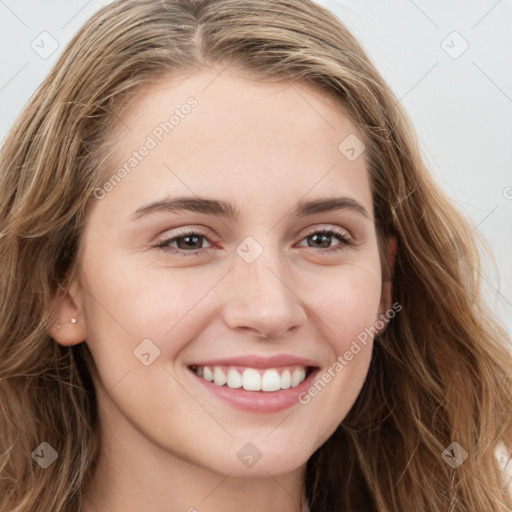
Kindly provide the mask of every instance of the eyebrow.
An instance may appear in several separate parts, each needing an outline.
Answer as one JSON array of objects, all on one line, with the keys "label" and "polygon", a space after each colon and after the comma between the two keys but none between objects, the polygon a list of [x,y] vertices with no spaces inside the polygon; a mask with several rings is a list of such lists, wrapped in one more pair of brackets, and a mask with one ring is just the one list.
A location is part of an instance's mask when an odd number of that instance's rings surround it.
[{"label": "eyebrow", "polygon": [[[179,212],[182,211],[190,211],[215,216],[230,218],[236,220],[239,216],[240,212],[233,203],[227,201],[197,197],[185,197],[180,197],[168,198],[150,203],[137,209],[130,217],[131,220],[136,220],[147,215],[158,212],[169,211]],[[342,210],[351,210],[363,215],[365,218],[370,219],[370,215],[364,206],[356,200],[350,197],[344,196],[336,196],[305,201],[301,200],[294,207],[291,212],[291,215],[301,217],[327,212]]]}]

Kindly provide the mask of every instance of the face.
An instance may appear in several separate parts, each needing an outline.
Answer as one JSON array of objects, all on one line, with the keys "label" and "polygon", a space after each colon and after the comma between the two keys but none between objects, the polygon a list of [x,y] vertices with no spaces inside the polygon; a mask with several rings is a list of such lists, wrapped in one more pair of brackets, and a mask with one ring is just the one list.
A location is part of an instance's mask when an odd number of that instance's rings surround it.
[{"label": "face", "polygon": [[383,310],[381,303],[382,282],[370,187],[364,153],[357,158],[338,147],[349,136],[362,138],[357,129],[327,96],[306,84],[261,83],[227,71],[219,75],[203,72],[178,80],[165,80],[147,89],[132,103],[112,135],[116,166],[95,195],[82,240],[81,268],[71,297],[78,311],[77,331],[90,348],[98,371],[94,381],[100,397],[100,417],[103,427],[148,448],[226,474],[260,476],[285,473],[301,466],[334,431],[353,405],[367,375],[372,349],[372,337],[350,358],[344,357],[360,334],[374,324]]}]

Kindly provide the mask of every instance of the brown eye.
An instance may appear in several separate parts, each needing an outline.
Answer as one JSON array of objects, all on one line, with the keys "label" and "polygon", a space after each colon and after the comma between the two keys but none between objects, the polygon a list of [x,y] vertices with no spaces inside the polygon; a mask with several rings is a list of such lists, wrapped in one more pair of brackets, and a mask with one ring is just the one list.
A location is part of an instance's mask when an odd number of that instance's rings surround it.
[{"label": "brown eye", "polygon": [[[203,247],[204,240],[209,240],[206,234],[190,230],[185,232],[171,238],[166,239],[156,244],[155,247],[160,248],[165,251],[183,256],[197,256],[203,253],[203,252],[210,247]],[[170,244],[176,244],[175,248]]]},{"label": "brown eye", "polygon": [[[323,249],[321,252],[330,252],[344,249],[347,245],[351,245],[353,243],[351,237],[343,231],[339,231],[333,228],[319,229],[308,234],[304,239],[308,243],[307,247]],[[338,239],[340,243],[336,245],[332,246],[332,240]]]}]

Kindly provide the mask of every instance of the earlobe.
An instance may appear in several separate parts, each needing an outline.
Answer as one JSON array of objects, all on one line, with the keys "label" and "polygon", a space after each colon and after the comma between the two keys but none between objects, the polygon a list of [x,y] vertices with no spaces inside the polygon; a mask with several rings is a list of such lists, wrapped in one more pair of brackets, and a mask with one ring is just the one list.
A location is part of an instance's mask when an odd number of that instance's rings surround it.
[{"label": "earlobe", "polygon": [[84,319],[80,309],[79,286],[75,280],[70,286],[68,291],[59,290],[52,301],[52,316],[53,320],[48,332],[51,337],[58,343],[62,345],[69,346],[75,345],[85,340],[86,336],[86,328]]}]

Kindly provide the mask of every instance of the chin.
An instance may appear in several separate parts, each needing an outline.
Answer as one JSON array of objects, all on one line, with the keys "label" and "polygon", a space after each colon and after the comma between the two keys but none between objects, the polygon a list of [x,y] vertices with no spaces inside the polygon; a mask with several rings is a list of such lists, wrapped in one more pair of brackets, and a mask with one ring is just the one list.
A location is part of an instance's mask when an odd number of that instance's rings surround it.
[{"label": "chin", "polygon": [[[227,453],[211,453],[210,464],[206,464],[213,470],[222,474],[229,474],[234,477],[258,477],[267,478],[271,475],[276,476],[293,472],[305,464],[315,449],[307,450],[307,444],[293,436],[290,436],[289,442],[282,442],[282,438],[276,442],[262,440],[253,442],[247,441],[236,441],[232,442],[233,448]],[[202,460],[205,466],[207,461]]]}]

